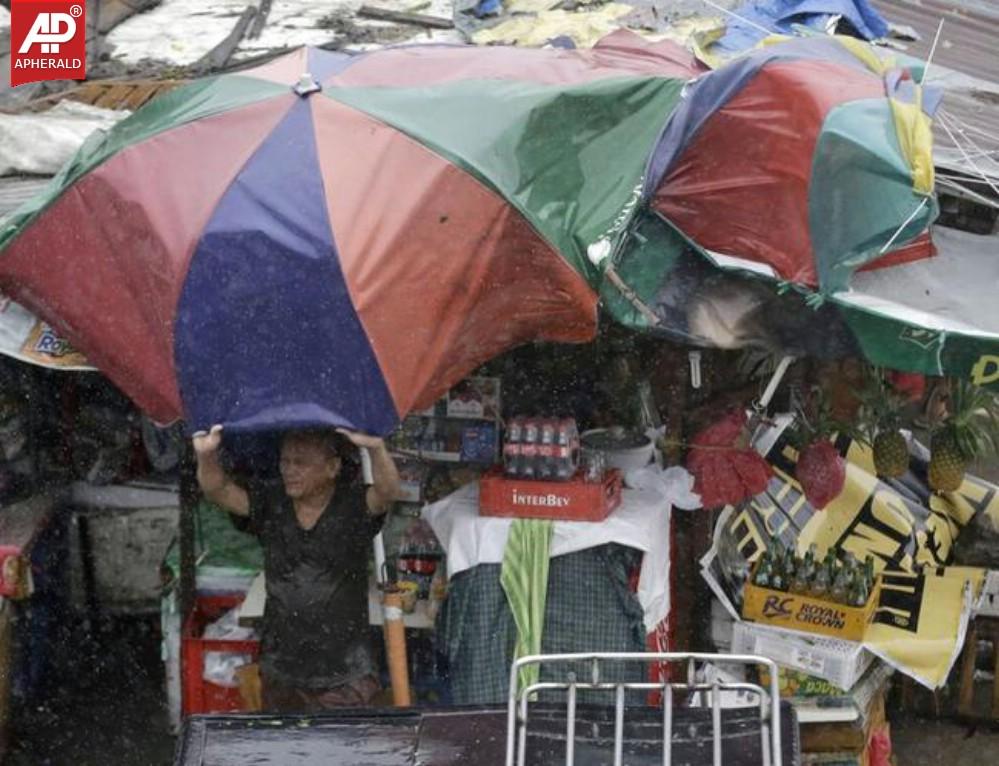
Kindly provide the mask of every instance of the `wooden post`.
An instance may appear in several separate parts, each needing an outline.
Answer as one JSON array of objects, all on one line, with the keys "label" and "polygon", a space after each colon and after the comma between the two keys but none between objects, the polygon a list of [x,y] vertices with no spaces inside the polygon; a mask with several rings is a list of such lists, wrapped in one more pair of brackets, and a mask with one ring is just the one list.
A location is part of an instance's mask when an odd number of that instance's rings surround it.
[{"label": "wooden post", "polygon": [[407,652],[402,604],[402,593],[388,590],[383,595],[384,632],[387,660],[394,705],[398,707],[407,707],[412,704],[409,681]]}]

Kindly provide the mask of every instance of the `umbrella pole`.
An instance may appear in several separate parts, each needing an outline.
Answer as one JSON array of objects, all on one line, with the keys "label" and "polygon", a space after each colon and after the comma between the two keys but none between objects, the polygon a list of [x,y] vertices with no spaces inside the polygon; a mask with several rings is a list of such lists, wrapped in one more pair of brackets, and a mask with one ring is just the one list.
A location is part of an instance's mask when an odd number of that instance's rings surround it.
[{"label": "umbrella pole", "polygon": [[179,559],[179,578],[178,599],[181,617],[184,621],[194,607],[196,588],[196,552],[195,513],[200,494],[196,474],[196,465],[193,453],[193,448],[189,440],[185,440],[186,444],[181,457],[180,468]]},{"label": "umbrella pole", "polygon": [[407,707],[412,705],[408,671],[407,649],[402,604],[402,596],[400,592],[387,590],[383,596],[384,632],[386,654],[394,706],[399,707]]},{"label": "umbrella pole", "polygon": [[794,360],[793,356],[784,355],[781,359],[760,399],[755,403],[754,408],[757,412],[763,412],[768,408],[770,403],[785,375],[788,369]]}]

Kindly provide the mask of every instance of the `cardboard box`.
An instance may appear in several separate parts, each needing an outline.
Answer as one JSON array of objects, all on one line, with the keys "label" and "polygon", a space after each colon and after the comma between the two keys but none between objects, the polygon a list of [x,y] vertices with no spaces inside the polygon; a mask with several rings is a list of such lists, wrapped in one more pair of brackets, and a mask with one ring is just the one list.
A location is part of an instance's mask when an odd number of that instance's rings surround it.
[{"label": "cardboard box", "polygon": [[757,564],[745,586],[742,616],[746,619],[776,627],[825,635],[848,641],[861,641],[868,625],[872,620],[879,601],[881,585],[880,577],[876,578],[874,586],[865,607],[854,607],[799,594],[759,587],[753,584]]},{"label": "cardboard box", "polygon": [[784,666],[829,681],[843,691],[852,689],[874,661],[874,656],[861,645],[856,643],[776,629],[739,621],[733,628],[732,652],[738,654],[754,654],[769,658]]},{"label": "cardboard box", "polygon": [[[780,694],[782,698],[792,698],[835,697],[843,694],[843,690],[828,680],[814,676],[799,670],[782,667],[778,667],[778,673]],[[768,666],[760,665],[759,670],[761,684],[768,688],[770,677]]]},{"label": "cardboard box", "polygon": [[500,408],[500,382],[498,378],[486,377],[471,377],[459,383],[447,393],[447,416],[452,417],[459,417],[493,419],[499,418]]}]

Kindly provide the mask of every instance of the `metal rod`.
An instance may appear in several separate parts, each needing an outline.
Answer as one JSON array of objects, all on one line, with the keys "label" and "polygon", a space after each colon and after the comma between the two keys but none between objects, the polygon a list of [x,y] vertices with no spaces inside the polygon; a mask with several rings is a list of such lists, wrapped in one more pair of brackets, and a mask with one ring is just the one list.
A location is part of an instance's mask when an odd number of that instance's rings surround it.
[{"label": "metal rod", "polygon": [[526,762],[526,752],[528,719],[528,702],[530,695],[526,693],[521,698],[521,704],[520,727],[518,745],[518,766],[525,766]]},{"label": "metal rod", "polygon": [[568,691],[567,716],[566,745],[566,766],[574,766],[574,745],[576,716],[577,688],[575,684],[571,684]]},{"label": "metal rod", "polygon": [[512,666],[510,671],[507,719],[507,733],[506,766],[515,766],[515,740],[517,729],[517,688],[519,664],[515,662]]},{"label": "metal rod", "polygon": [[767,699],[766,695],[761,693],[759,698],[760,714],[761,755],[761,762],[762,766],[771,766],[771,757],[769,745],[768,731],[769,731],[766,721],[767,717]]},{"label": "metal rod", "polygon": [[920,81],[920,86],[926,83],[930,66],[941,34],[944,23],[944,18],[941,18],[937,28],[931,48],[924,67],[923,75]]},{"label": "metal rod", "polygon": [[728,9],[709,0],[701,0],[707,5],[711,7],[767,34],[767,35],[776,34],[775,32],[736,13]]},{"label": "metal rod", "polygon": [[892,245],[901,234],[905,228],[920,212],[927,203],[929,197],[924,197],[916,208],[898,228],[892,236],[879,252],[879,255],[885,253]]},{"label": "metal rod", "polygon": [[625,689],[624,685],[618,685],[616,691],[615,726],[614,757],[614,766],[623,766],[624,715]]},{"label": "metal rod", "polygon": [[663,766],[671,766],[672,735],[673,693],[673,687],[668,683],[664,685],[662,694],[663,708],[663,725],[664,733]]},{"label": "metal rod", "polygon": [[949,126],[947,120],[942,119],[937,121],[948,135],[951,140],[961,153],[968,164],[978,175],[984,183],[988,185],[995,193],[999,194],[999,189],[969,155],[967,151],[956,138],[953,132]]},{"label": "metal rod", "polygon": [[773,766],[782,766],[781,732],[780,709],[779,670],[776,663],[768,658],[763,659],[770,675],[769,693],[771,710],[770,709],[771,742],[772,760]]},{"label": "metal rod", "polygon": [[758,405],[761,410],[766,410],[770,403],[789,367],[794,362],[794,357],[785,355],[780,360],[763,394],[759,400]]},{"label": "metal rod", "polygon": [[713,740],[713,762],[714,766],[722,766],[722,748],[721,725],[721,704],[719,683],[718,685],[717,679],[712,685],[711,693]]}]

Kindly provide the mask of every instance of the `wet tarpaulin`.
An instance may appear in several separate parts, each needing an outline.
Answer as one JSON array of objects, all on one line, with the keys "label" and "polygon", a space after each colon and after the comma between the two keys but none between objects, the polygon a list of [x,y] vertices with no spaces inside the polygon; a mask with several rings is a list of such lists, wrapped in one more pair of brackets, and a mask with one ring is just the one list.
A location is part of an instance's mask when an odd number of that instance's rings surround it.
[{"label": "wet tarpaulin", "polygon": [[873,40],[885,37],[888,33],[888,24],[875,7],[867,0],[749,0],[734,8],[734,15],[726,15],[726,33],[712,47],[712,53],[721,52],[731,54],[740,53],[754,46],[769,34],[793,34],[795,25],[803,26],[819,32],[831,31],[843,22],[847,23],[851,32],[863,40]]},{"label": "wet tarpaulin", "polygon": [[[487,709],[346,711],[320,716],[194,716],[185,721],[174,766],[244,766],[248,764],[283,766],[409,766],[416,763],[426,766],[502,766],[506,761],[507,709]],[[674,710],[673,764],[695,766],[712,761],[712,709],[683,707]],[[758,707],[722,711],[723,761],[727,766],[758,766],[763,761]],[[613,761],[614,709],[580,706],[577,715],[575,766],[601,766]],[[565,764],[565,707],[531,706],[527,751],[527,766]],[[655,708],[627,708],[623,756],[630,766],[654,766],[662,763],[662,711]],[[801,757],[796,717],[789,703],[781,703],[783,755],[784,766],[799,766]]]}]

